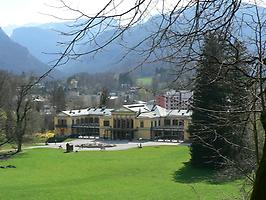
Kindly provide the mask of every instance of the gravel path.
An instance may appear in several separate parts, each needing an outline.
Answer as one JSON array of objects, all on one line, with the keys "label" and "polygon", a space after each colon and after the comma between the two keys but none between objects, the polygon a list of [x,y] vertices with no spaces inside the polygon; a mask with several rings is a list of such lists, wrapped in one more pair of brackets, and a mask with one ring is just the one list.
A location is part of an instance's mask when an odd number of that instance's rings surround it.
[{"label": "gravel path", "polygon": [[84,148],[76,147],[76,145],[86,144],[91,143],[97,143],[112,144],[117,145],[114,147],[107,147],[106,146],[105,151],[124,150],[132,148],[138,148],[141,142],[142,147],[149,146],[158,146],[165,145],[176,146],[181,144],[182,145],[190,145],[188,144],[183,144],[176,142],[166,142],[160,141],[162,142],[152,141],[127,141],[121,140],[123,141],[109,140],[102,140],[82,139],[77,139],[70,142],[54,143],[49,143],[48,145],[44,146],[35,146],[29,147],[26,149],[43,148],[61,148],[66,149],[66,143],[68,143],[72,145],[74,145],[74,151],[91,151],[89,150],[98,151],[102,149],[98,148]]}]

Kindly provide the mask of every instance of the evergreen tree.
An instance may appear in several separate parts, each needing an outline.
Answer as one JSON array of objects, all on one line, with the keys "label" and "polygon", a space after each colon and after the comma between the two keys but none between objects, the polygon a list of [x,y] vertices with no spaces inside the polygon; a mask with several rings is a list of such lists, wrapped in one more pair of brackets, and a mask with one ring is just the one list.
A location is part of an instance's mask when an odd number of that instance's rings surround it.
[{"label": "evergreen tree", "polygon": [[100,96],[100,105],[101,107],[105,107],[108,106],[108,101],[109,93],[107,89],[105,88],[103,88],[103,89]]},{"label": "evergreen tree", "polygon": [[[209,167],[223,167],[230,160],[234,160],[239,159],[239,147],[242,143],[242,138],[239,137],[243,126],[239,125],[243,120],[243,115],[236,111],[239,110],[243,110],[242,106],[244,105],[245,98],[243,98],[246,94],[243,77],[234,67],[234,65],[238,65],[237,60],[239,58],[239,52],[237,52],[219,35],[214,33],[209,33],[206,37],[204,43],[201,59],[198,65],[196,80],[194,91],[192,122],[190,129],[192,143],[191,148],[191,163],[196,166]],[[233,65],[227,63],[236,63]],[[236,59],[236,53],[237,53],[238,57]]]},{"label": "evergreen tree", "polygon": [[65,92],[62,86],[59,86],[55,85],[51,93],[51,99],[52,105],[56,108],[56,112],[58,113],[66,109],[66,97]]}]

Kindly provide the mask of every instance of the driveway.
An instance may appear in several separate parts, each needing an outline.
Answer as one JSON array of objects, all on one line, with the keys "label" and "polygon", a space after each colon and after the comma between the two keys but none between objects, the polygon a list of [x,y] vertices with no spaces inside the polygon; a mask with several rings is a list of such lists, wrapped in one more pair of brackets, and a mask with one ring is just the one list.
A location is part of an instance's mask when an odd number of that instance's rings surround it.
[{"label": "driveway", "polygon": [[[105,150],[109,151],[120,150],[124,150],[132,148],[137,148],[141,144],[142,147],[151,146],[159,146],[163,145],[176,146],[181,144],[176,141],[176,142],[152,141],[137,141],[117,140],[103,140],[85,139],[76,139],[70,142],[54,143],[50,143],[46,146],[44,147],[49,148],[61,148],[66,149],[66,143],[68,143],[72,145],[74,145],[74,151],[79,151],[98,150],[102,150],[99,148],[84,148],[76,147],[76,145],[87,144],[94,144],[96,143],[113,144],[117,146],[113,147],[106,147]],[[37,147],[32,147],[34,148],[38,148],[43,147],[45,146],[41,146]]]}]

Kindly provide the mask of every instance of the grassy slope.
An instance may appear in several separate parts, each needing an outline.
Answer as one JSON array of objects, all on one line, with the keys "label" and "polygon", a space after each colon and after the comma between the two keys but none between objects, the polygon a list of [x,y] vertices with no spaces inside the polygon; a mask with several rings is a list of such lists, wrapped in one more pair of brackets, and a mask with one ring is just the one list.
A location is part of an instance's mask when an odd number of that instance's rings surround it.
[{"label": "grassy slope", "polygon": [[134,149],[123,151],[105,152],[82,152],[65,154],[62,150],[48,149],[29,150],[8,161],[1,161],[0,165],[6,165],[11,164],[16,166],[16,169],[0,169],[0,199],[28,200],[51,199],[55,200],[68,199],[78,200],[101,199],[164,199],[168,200],[173,199],[183,200],[192,199],[233,199],[233,196],[237,196],[241,181],[219,184],[214,184],[207,181],[206,175],[208,172],[185,167],[183,163],[189,160],[188,147],[146,147],[142,149]]},{"label": "grassy slope", "polygon": [[[17,145],[15,144],[4,144],[6,145],[2,145],[0,148],[0,152],[12,151],[12,150],[14,151],[16,149]],[[38,142],[38,140],[35,144],[35,142],[26,143],[22,145],[22,148],[25,148],[35,146],[45,146],[44,142],[42,140],[39,144]]]},{"label": "grassy slope", "polygon": [[137,78],[137,82],[136,80],[138,86],[151,86],[152,84],[152,77],[144,77],[140,78]]}]

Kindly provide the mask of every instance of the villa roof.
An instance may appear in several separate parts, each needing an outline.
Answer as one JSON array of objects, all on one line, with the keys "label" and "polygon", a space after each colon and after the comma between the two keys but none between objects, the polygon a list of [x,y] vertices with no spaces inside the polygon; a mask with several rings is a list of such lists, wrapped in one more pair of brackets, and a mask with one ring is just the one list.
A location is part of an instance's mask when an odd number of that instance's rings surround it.
[{"label": "villa roof", "polygon": [[181,116],[188,117],[192,115],[192,111],[190,110],[168,110],[167,112],[169,113],[166,115],[170,116],[174,116],[173,117],[177,116]]},{"label": "villa roof", "polygon": [[73,117],[78,116],[95,115],[102,116],[111,116],[113,111],[114,112],[119,112],[117,113],[124,112],[130,112],[135,113],[137,118],[148,118],[169,117],[189,117],[192,115],[192,111],[186,110],[168,110],[160,106],[156,105],[149,105],[145,103],[137,103],[139,104],[124,105],[120,108],[115,110],[116,109],[104,108],[90,108],[75,110],[71,110],[63,111],[59,114],[57,115],[62,116],[69,116]]},{"label": "villa roof", "polygon": [[110,111],[113,113],[127,113],[132,112],[133,113],[135,112],[125,107],[121,107],[117,109]]},{"label": "villa roof", "polygon": [[123,105],[123,107],[128,109],[134,112],[142,112],[140,113],[145,112],[149,112],[150,110],[146,104],[147,103],[141,103],[137,104],[133,104],[127,105]]},{"label": "villa roof", "polygon": [[192,112],[193,111],[183,110],[168,110],[158,105],[148,105],[145,103],[140,103],[142,104],[138,104],[124,105],[123,107],[128,109],[137,113],[137,118],[148,118],[167,117],[180,117],[182,116],[187,117],[191,116]]},{"label": "villa roof", "polygon": [[161,117],[159,116],[154,112],[143,112],[145,113],[141,113],[136,117],[139,118],[154,118]]},{"label": "villa roof", "polygon": [[62,111],[62,113],[72,117],[78,116],[93,115],[103,115],[107,116],[111,115],[111,111],[114,109],[102,108],[85,108],[87,109],[72,110]]}]

